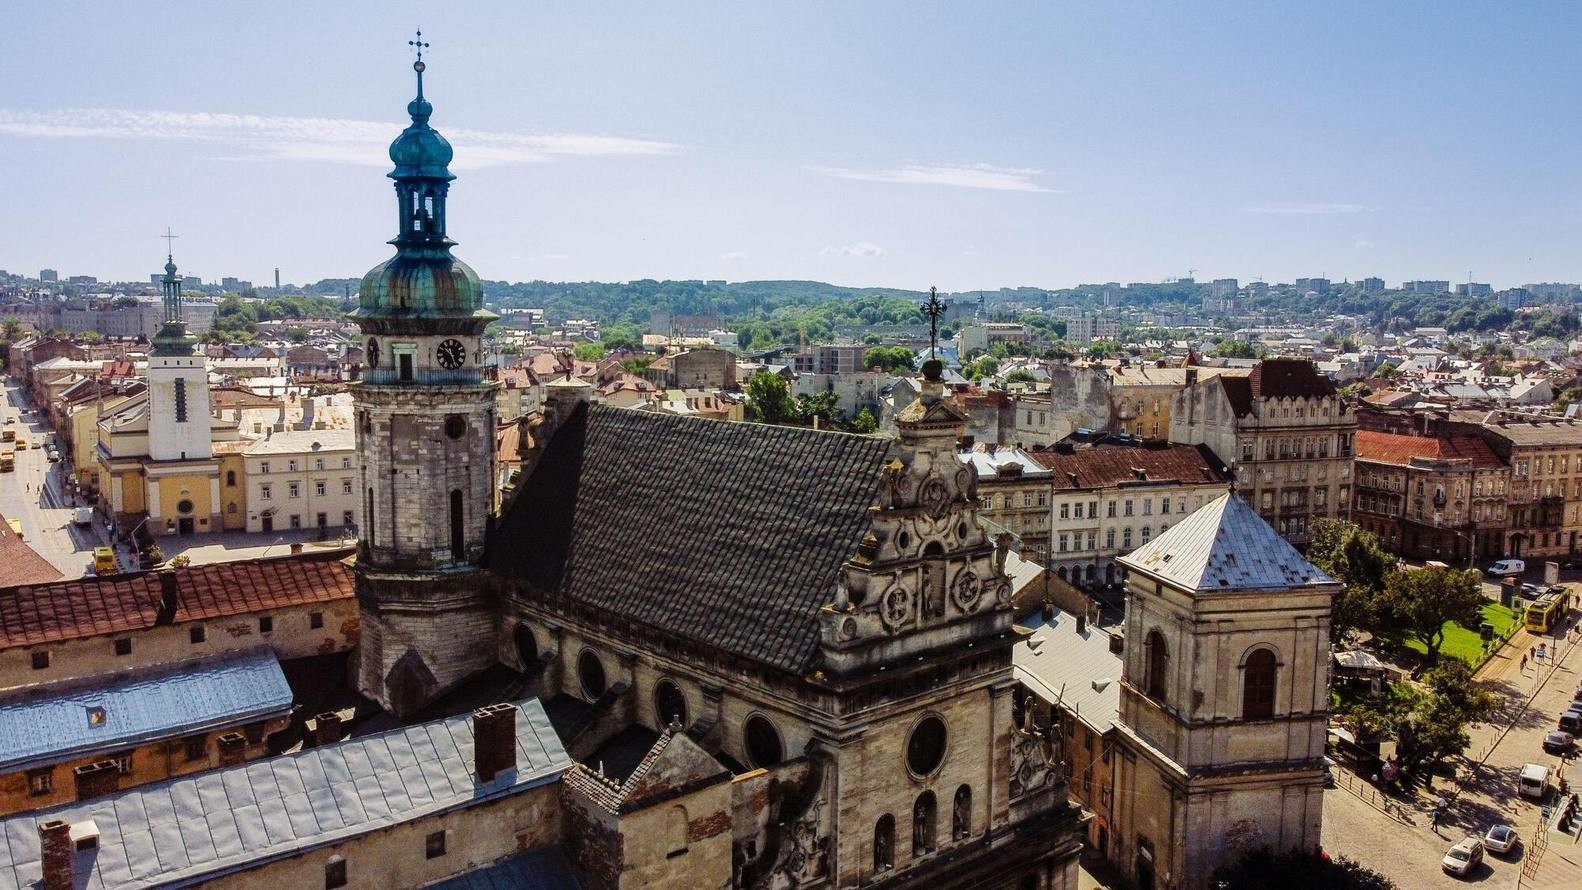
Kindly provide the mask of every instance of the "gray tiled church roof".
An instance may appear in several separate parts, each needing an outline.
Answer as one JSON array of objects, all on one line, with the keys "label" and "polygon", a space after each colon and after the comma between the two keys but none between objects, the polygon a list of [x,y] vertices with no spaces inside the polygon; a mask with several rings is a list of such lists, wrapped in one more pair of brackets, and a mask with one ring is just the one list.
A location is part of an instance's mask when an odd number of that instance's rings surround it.
[{"label": "gray tiled church roof", "polygon": [[832,597],[838,569],[869,528],[868,507],[876,501],[880,469],[890,446],[889,439],[796,428],[689,418],[594,405],[577,410],[556,433],[505,516],[490,546],[489,567],[508,580],[567,597],[579,604],[798,674],[809,668],[818,644],[817,609]]},{"label": "gray tiled church roof", "polygon": [[1306,559],[1240,498],[1228,493],[1198,509],[1165,532],[1119,560],[1129,568],[1151,573],[1166,582],[1189,591],[1280,589],[1335,582]]}]

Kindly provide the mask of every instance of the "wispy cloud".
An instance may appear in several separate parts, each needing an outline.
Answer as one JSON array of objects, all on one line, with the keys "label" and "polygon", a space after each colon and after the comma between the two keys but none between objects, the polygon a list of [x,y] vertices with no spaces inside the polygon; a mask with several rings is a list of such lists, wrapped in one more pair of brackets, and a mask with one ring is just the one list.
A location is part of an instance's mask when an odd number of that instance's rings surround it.
[{"label": "wispy cloud", "polygon": [[[340,119],[139,110],[69,109],[43,112],[0,109],[0,134],[43,138],[133,140],[171,140],[222,145],[238,152],[230,157],[251,160],[325,161],[388,166],[387,147],[404,123]],[[443,127],[442,132],[458,150],[454,167],[469,168],[543,162],[559,157],[649,156],[674,154],[682,148],[674,143],[609,136],[576,134],[534,135]]]},{"label": "wispy cloud", "polygon": [[730,251],[721,255],[721,260],[732,261],[745,259],[749,256],[746,252],[738,251]]},{"label": "wispy cloud", "polygon": [[852,180],[901,184],[937,185],[990,190],[1049,193],[1059,192],[1040,184],[1035,178],[1046,175],[1045,171],[1027,168],[1011,168],[982,164],[961,166],[908,165],[893,169],[867,170],[833,167],[818,167],[812,169],[823,175]]},{"label": "wispy cloud", "polygon": [[1371,249],[1376,246],[1374,242],[1364,239],[1359,239],[1355,241],[1354,246],[1357,249]]},{"label": "wispy cloud", "polygon": [[864,241],[853,244],[841,246],[827,246],[821,249],[820,256],[879,257],[885,255],[885,249],[871,242]]},{"label": "wispy cloud", "polygon": [[1248,206],[1244,210],[1249,213],[1271,215],[1325,215],[1350,214],[1370,212],[1376,209],[1372,206],[1352,203],[1309,202],[1311,203],[1273,203]]}]

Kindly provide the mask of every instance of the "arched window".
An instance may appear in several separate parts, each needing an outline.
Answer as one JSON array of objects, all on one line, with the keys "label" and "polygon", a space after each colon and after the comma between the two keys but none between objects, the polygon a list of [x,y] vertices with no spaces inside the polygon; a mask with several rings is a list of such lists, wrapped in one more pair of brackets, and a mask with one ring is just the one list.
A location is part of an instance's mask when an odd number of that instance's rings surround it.
[{"label": "arched window", "polygon": [[514,643],[520,664],[524,670],[531,670],[536,667],[539,659],[536,638],[528,626],[524,624],[518,624],[514,632]]},{"label": "arched window", "polygon": [[776,765],[783,759],[783,745],[778,732],[770,721],[761,714],[756,714],[748,718],[745,727],[745,744],[748,757],[754,767],[764,768]]},{"label": "arched window", "polygon": [[234,470],[228,470],[226,473],[226,483],[227,487],[235,487],[236,483],[236,475]]},{"label": "arched window", "polygon": [[463,493],[458,489],[450,492],[450,525],[451,553],[453,561],[465,559],[464,544]]},{"label": "arched window", "polygon": [[952,812],[952,839],[957,841],[969,838],[972,832],[971,819],[971,806],[972,792],[970,786],[963,784],[955,793]]},{"label": "arched window", "polygon": [[656,684],[654,693],[656,714],[661,730],[673,721],[685,728],[688,717],[686,699],[680,688],[671,680],[661,680]]},{"label": "arched window", "polygon": [[937,802],[933,791],[925,790],[917,797],[913,811],[913,827],[912,856],[917,857],[933,852],[936,846]]},{"label": "arched window", "polygon": [[1149,696],[1162,700],[1166,693],[1166,674],[1168,654],[1164,637],[1160,631],[1154,630],[1148,634],[1145,653],[1146,659],[1146,691]]},{"label": "arched window", "polygon": [[578,666],[579,676],[586,698],[590,701],[594,701],[600,698],[607,689],[606,675],[601,661],[596,653],[590,649],[584,649],[579,657]]},{"label": "arched window", "polygon": [[894,859],[895,825],[893,816],[885,814],[877,821],[874,832],[873,849],[873,863],[874,871],[881,872],[893,869],[894,865]]},{"label": "arched window", "polygon": [[1244,666],[1243,687],[1243,719],[1267,719],[1274,716],[1277,666],[1275,654],[1267,649],[1258,649],[1248,656]]},{"label": "arched window", "polygon": [[684,807],[677,805],[671,808],[666,820],[666,844],[668,848],[666,859],[673,859],[687,853],[689,834],[687,814]]}]

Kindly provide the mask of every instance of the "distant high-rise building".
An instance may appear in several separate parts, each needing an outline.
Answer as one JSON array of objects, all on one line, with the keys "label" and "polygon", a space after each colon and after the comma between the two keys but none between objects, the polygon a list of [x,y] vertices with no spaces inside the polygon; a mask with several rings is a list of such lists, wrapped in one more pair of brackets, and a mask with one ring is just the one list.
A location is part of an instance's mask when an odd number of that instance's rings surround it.
[{"label": "distant high-rise building", "polygon": [[1375,293],[1382,292],[1386,289],[1384,279],[1376,277],[1365,277],[1361,283],[1363,291],[1367,293]]},{"label": "distant high-rise building", "polygon": [[221,280],[221,286],[223,290],[237,292],[252,289],[252,281],[239,279],[234,277],[223,277]]},{"label": "distant high-rise building", "polygon": [[1324,296],[1330,292],[1331,282],[1326,278],[1298,278],[1295,283],[1296,289],[1302,293],[1313,292]]},{"label": "distant high-rise building", "polygon": [[1466,282],[1468,283],[1458,283],[1455,287],[1455,294],[1465,296],[1487,296],[1493,294],[1493,289],[1490,284],[1484,283]]},{"label": "distant high-rise building", "polygon": [[49,282],[53,283],[59,281],[59,275],[57,270],[45,268],[40,270],[39,277],[40,282]]},{"label": "distant high-rise building", "polygon": [[1523,285],[1521,289],[1526,291],[1536,299],[1542,300],[1567,299],[1575,297],[1582,293],[1582,286],[1572,283],[1547,282],[1549,283],[1531,283]]},{"label": "distant high-rise building", "polygon": [[1402,289],[1421,294],[1446,294],[1451,292],[1449,280],[1415,280],[1403,283]]},{"label": "distant high-rise building", "polygon": [[1510,288],[1499,292],[1493,296],[1501,307],[1513,311],[1530,305],[1532,301],[1532,295],[1526,288]]},{"label": "distant high-rise building", "polygon": [[77,275],[69,277],[68,281],[71,284],[81,286],[97,285],[98,280],[95,276],[85,275]]},{"label": "distant high-rise building", "polygon": [[1223,278],[1221,279],[1216,279],[1212,282],[1211,291],[1212,296],[1220,298],[1235,296],[1239,289],[1237,278]]}]

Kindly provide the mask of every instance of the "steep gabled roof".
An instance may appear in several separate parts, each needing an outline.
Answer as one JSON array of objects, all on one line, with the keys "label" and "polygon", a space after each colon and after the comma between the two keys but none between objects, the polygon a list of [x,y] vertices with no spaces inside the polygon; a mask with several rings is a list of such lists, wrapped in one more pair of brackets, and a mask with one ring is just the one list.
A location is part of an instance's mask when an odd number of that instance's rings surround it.
[{"label": "steep gabled roof", "polygon": [[1254,398],[1320,398],[1336,396],[1335,383],[1318,371],[1314,362],[1305,359],[1272,358],[1261,361],[1248,377]]},{"label": "steep gabled roof", "polygon": [[1207,445],[1172,444],[1165,447],[1103,446],[1080,449],[1070,453],[1049,450],[1030,452],[1033,459],[1054,473],[1054,488],[1065,490],[1082,490],[1114,487],[1130,484],[1208,484],[1228,481],[1224,464]]},{"label": "steep gabled roof", "polygon": [[817,609],[832,597],[837,572],[869,527],[868,508],[877,498],[880,469],[891,443],[887,438],[684,417],[601,406],[579,408],[554,435],[501,522],[489,548],[488,565],[503,578],[632,621],[797,674],[809,667],[818,643]]},{"label": "steep gabled roof", "polygon": [[1153,575],[1172,585],[1190,591],[1217,591],[1282,589],[1335,583],[1333,579],[1306,560],[1241,498],[1228,493],[1207,504],[1119,561],[1130,569]]},{"label": "steep gabled roof", "polygon": [[22,538],[15,534],[4,516],[0,514],[0,587],[15,585],[44,583],[62,578],[62,573],[41,555],[32,549]]},{"label": "steep gabled roof", "polygon": [[1244,417],[1251,414],[1254,398],[1250,377],[1243,376],[1218,375],[1217,378],[1236,417]]}]

